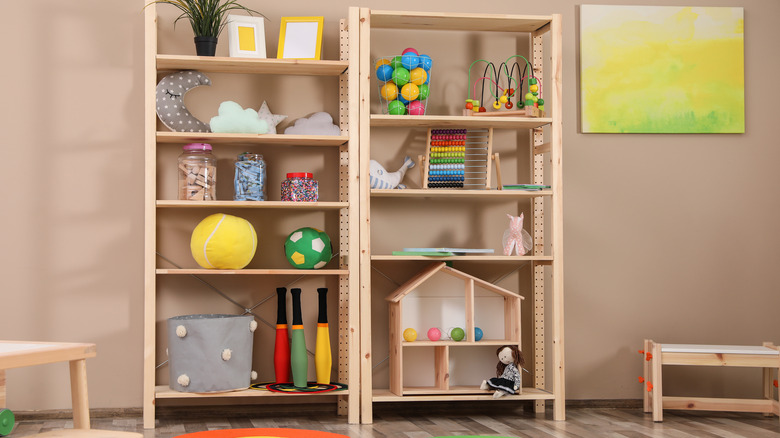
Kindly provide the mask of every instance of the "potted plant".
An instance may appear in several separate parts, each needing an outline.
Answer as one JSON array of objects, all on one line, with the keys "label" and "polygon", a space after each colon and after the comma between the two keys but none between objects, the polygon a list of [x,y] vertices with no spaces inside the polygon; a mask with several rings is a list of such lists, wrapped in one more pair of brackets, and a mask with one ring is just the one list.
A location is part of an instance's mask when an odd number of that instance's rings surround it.
[{"label": "potted plant", "polygon": [[181,19],[186,17],[189,21],[195,35],[194,39],[198,56],[214,56],[218,38],[227,23],[227,13],[232,10],[242,9],[251,15],[255,13],[264,17],[265,15],[239,4],[237,0],[156,0],[148,4],[157,3],[169,4],[178,8],[183,13],[174,21],[174,25]]}]

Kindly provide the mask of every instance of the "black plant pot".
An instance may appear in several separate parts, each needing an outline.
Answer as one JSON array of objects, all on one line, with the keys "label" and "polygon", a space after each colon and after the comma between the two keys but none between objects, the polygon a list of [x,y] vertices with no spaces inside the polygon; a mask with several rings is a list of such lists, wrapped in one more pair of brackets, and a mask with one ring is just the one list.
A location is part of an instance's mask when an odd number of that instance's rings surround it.
[{"label": "black plant pot", "polygon": [[196,36],[194,40],[196,47],[196,52],[198,56],[215,56],[216,48],[218,39],[216,37]]}]

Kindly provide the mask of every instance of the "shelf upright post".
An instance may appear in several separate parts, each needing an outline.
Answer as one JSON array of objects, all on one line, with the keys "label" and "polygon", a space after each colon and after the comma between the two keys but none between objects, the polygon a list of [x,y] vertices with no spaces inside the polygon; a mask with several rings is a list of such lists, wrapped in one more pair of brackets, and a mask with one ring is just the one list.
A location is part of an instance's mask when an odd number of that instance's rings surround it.
[{"label": "shelf upright post", "polygon": [[156,243],[156,113],[155,91],[157,80],[156,58],[157,50],[157,19],[156,4],[151,3],[144,9],[145,27],[144,102],[144,122],[145,162],[144,219],[144,346],[143,373],[143,416],[144,428],[149,429],[155,427],[155,367],[156,275],[155,271],[156,265],[155,247]]}]

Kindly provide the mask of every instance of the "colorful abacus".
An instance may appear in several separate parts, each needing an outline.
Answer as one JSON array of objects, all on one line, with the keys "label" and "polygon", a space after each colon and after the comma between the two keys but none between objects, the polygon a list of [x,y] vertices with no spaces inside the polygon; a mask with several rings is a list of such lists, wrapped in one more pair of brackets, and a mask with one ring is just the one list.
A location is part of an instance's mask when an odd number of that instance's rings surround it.
[{"label": "colorful abacus", "polygon": [[423,188],[489,188],[489,159],[491,150],[492,130],[442,129],[430,129],[428,135],[428,148],[423,171]]}]

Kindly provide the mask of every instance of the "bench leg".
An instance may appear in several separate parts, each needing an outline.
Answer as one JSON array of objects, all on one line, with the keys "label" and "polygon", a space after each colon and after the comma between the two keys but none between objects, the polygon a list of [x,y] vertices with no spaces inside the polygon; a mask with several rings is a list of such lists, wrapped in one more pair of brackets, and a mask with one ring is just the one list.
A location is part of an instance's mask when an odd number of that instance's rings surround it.
[{"label": "bench leg", "polygon": [[73,417],[74,423],[74,429],[90,429],[90,424],[88,398],[87,386],[86,359],[84,359],[70,361],[70,373]]},{"label": "bench leg", "polygon": [[648,339],[645,339],[643,349],[644,353],[642,358],[643,364],[643,374],[644,384],[642,388],[643,394],[643,409],[646,414],[652,412],[650,394],[646,389],[647,382],[651,382],[651,370],[649,361],[646,360],[646,354],[650,352],[652,341]]},{"label": "bench leg", "polygon": [[652,357],[651,361],[652,376],[653,380],[652,383],[653,387],[652,392],[652,413],[654,422],[663,422],[663,402],[662,379],[662,361],[661,344],[655,343],[651,343],[652,346],[651,351]]}]

